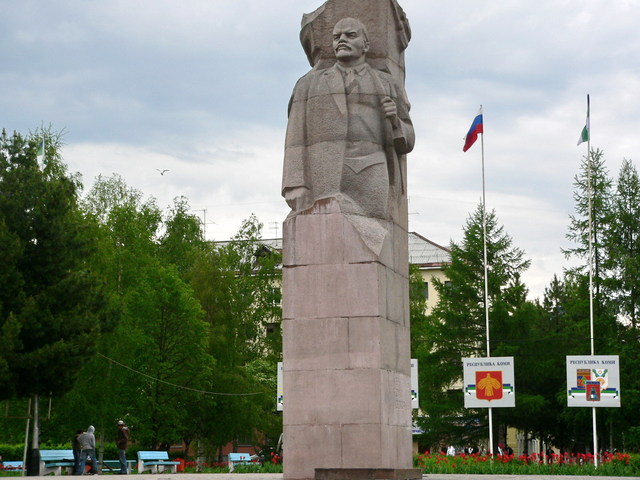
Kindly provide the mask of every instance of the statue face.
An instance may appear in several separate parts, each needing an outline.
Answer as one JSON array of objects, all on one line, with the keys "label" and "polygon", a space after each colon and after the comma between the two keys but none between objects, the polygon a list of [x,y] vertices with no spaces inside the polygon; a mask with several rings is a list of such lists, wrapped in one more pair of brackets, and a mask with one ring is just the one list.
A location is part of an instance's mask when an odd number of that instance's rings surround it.
[{"label": "statue face", "polygon": [[358,20],[348,18],[338,21],[333,30],[333,45],[334,51],[339,62],[343,63],[352,64],[364,61],[364,57],[369,48],[369,43],[364,34],[362,25]]}]

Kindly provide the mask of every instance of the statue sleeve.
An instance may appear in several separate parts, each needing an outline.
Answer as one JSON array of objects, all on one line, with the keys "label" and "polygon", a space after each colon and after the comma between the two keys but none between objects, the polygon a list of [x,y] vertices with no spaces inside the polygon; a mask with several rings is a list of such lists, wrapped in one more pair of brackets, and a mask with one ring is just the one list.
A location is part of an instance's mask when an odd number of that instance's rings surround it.
[{"label": "statue sleeve", "polygon": [[396,103],[399,121],[398,129],[394,129],[394,143],[397,154],[402,155],[406,154],[412,151],[415,144],[415,134],[412,122],[409,114],[410,106],[404,87],[396,82],[392,83],[392,97]]},{"label": "statue sleeve", "polygon": [[288,122],[285,143],[285,151],[283,167],[282,196],[286,189],[298,187],[309,187],[307,180],[308,177],[306,173],[307,167],[306,160],[307,156],[306,139],[306,117],[307,83],[304,76],[298,82],[295,87],[289,103],[288,116]]}]

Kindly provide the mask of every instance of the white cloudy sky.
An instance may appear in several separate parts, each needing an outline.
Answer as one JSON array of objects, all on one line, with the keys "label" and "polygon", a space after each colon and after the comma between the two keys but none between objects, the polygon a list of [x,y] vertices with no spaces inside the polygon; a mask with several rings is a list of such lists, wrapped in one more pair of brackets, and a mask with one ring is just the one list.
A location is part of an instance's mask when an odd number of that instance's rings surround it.
[{"label": "white cloudy sky", "polygon": [[[72,171],[81,171],[87,190],[97,175],[121,174],[130,185],[157,199],[162,208],[184,194],[201,217],[206,208],[207,238],[226,240],[252,212],[265,224],[265,238],[280,235],[280,225],[288,210],[279,194],[287,102],[296,79],[310,69],[298,40],[301,15],[320,7],[322,0],[0,0],[0,43],[3,51],[0,72],[0,127],[25,133],[43,124],[66,130],[63,156]],[[592,98],[592,146],[604,149],[610,171],[616,175],[622,158],[637,159],[640,148],[640,0],[435,1],[399,0],[411,23],[413,37],[406,53],[407,85],[417,137],[417,146],[409,158],[410,229],[444,245],[461,237],[463,223],[481,199],[481,155],[479,143],[463,154],[461,141],[481,103],[484,109],[487,205],[495,211],[516,245],[524,249],[533,264],[525,278],[533,296],[539,296],[550,279],[567,264],[561,253],[572,205],[573,178],[586,148],[575,145],[585,121],[587,92]],[[163,177],[156,169],[170,169]]]}]

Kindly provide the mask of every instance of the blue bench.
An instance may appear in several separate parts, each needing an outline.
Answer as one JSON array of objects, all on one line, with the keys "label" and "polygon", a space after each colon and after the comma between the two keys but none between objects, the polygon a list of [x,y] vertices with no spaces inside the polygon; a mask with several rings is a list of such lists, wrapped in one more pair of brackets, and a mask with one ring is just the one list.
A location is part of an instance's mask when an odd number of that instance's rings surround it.
[{"label": "blue bench", "polygon": [[65,471],[73,470],[74,464],[74,459],[73,450],[69,449],[70,450],[40,450],[40,475],[46,475],[50,473],[54,473],[54,475],[60,475]]},{"label": "blue bench", "polygon": [[21,471],[24,469],[23,462],[21,461],[6,461],[2,462],[2,469],[6,471]]},{"label": "blue bench", "polygon": [[[113,473],[120,473],[120,460],[102,460],[102,473],[107,473],[107,471]],[[136,462],[135,460],[127,460],[127,473],[129,474],[131,473]]]},{"label": "blue bench", "polygon": [[151,473],[158,473],[163,472],[170,469],[172,473],[177,473],[177,466],[181,462],[173,461],[169,461],[168,451],[137,451],[138,459],[138,473],[142,473],[148,469]]},{"label": "blue bench", "polygon": [[235,465],[243,465],[255,463],[253,461],[252,455],[247,453],[228,453],[228,463],[229,471],[233,473]]}]

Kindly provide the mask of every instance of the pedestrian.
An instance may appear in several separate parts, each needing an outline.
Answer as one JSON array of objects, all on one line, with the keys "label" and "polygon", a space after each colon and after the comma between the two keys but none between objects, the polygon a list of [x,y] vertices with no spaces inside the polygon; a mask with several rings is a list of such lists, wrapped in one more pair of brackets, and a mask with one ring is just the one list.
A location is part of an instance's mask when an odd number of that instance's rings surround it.
[{"label": "pedestrian", "polygon": [[128,469],[126,455],[126,450],[128,446],[130,436],[128,428],[124,422],[125,421],[119,420],[117,423],[118,429],[116,442],[119,452],[120,470],[120,474],[128,474]]},{"label": "pedestrian", "polygon": [[98,470],[97,459],[95,451],[95,434],[94,436],[95,429],[93,426],[89,426],[87,431],[78,436],[78,440],[80,445],[81,453],[80,471],[82,475],[86,474],[85,469],[88,457],[91,459],[91,469],[89,474],[97,474]]},{"label": "pedestrian", "polygon": [[551,446],[549,446],[546,451],[547,461],[549,463],[553,463],[553,456],[554,452]]},{"label": "pedestrian", "polygon": [[81,457],[81,449],[78,437],[85,432],[80,428],[73,437],[72,440],[72,447],[74,460],[73,475],[79,475],[82,473],[80,469]]}]

